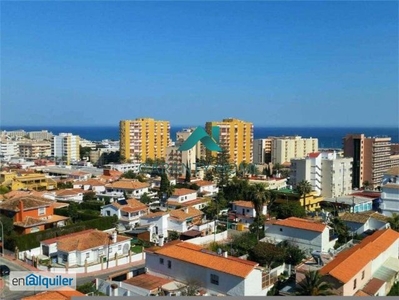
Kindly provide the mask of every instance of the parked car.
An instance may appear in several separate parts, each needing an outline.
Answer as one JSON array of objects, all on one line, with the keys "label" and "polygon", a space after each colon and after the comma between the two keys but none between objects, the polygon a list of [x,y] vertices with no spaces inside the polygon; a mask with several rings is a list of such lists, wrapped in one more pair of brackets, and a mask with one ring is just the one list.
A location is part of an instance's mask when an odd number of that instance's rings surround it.
[{"label": "parked car", "polygon": [[10,270],[8,266],[6,265],[0,265],[0,277],[7,276],[10,274]]}]

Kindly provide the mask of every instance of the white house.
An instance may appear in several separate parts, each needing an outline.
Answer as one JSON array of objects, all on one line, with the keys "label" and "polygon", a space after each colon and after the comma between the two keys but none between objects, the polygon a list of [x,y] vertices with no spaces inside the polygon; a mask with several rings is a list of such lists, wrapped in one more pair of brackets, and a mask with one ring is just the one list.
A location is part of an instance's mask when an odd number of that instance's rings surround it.
[{"label": "white house", "polygon": [[[150,185],[151,188],[160,188],[161,178],[162,177],[157,177],[155,178],[151,178],[147,181]],[[174,178],[168,178],[170,185],[176,185],[176,179]]]},{"label": "white house", "polygon": [[326,253],[333,248],[337,239],[333,239],[330,233],[330,227],[325,224],[313,222],[314,221],[293,217],[281,220],[275,220],[265,223],[265,240],[270,242],[277,243],[287,240],[307,252],[318,251]]},{"label": "white house", "polygon": [[96,193],[106,192],[105,191],[105,183],[96,179],[90,179],[86,181],[77,181],[73,183],[73,188],[77,189],[79,188],[85,190],[90,190]]},{"label": "white house", "polygon": [[104,206],[101,208],[101,212],[102,216],[110,216],[117,215],[119,222],[127,228],[133,228],[139,223],[140,217],[148,213],[148,208],[146,205],[135,199],[130,199],[126,200],[120,200]]},{"label": "white house", "polygon": [[179,207],[189,207],[189,206],[193,207],[197,209],[201,209],[208,205],[209,201],[211,201],[210,198],[198,198],[197,191],[195,190],[184,188],[178,188],[180,189],[175,189],[172,195],[168,198],[167,202],[167,206],[172,209],[175,209]]},{"label": "white house", "polygon": [[149,193],[149,189],[150,185],[149,184],[145,182],[141,182],[137,180],[123,179],[121,179],[121,180],[110,183],[105,186],[107,192],[119,192],[126,193],[128,196],[136,198],[140,198],[144,193]]},{"label": "white house", "polygon": [[219,191],[219,189],[215,183],[211,181],[199,180],[197,181],[192,181],[191,183],[195,184],[198,186],[199,186],[198,192],[205,195],[206,196],[212,196],[216,195]]},{"label": "white house", "polygon": [[227,255],[218,255],[207,250],[203,249],[203,247],[186,242],[170,243],[160,248],[151,248],[146,250],[146,268],[150,274],[160,274],[169,278],[173,278],[178,281],[187,282],[194,280],[210,294],[219,294],[231,296],[266,296],[268,291],[272,286],[269,281],[270,275],[262,268],[258,266],[258,263],[233,257],[226,257]]},{"label": "white house", "polygon": [[382,202],[380,206],[383,214],[389,217],[391,217],[394,213],[399,214],[399,167],[392,167],[384,176],[382,188],[381,198]]},{"label": "white house", "polygon": [[[237,219],[238,218],[242,217],[251,218],[255,218],[256,216],[256,212],[253,204],[251,201],[239,200],[238,201],[234,201],[232,204],[232,208],[234,212],[235,211]],[[262,210],[262,214],[265,215],[267,214],[267,207],[265,203]]]},{"label": "white house", "polygon": [[390,225],[388,221],[388,217],[373,211],[358,213],[350,213],[348,212],[339,217],[345,224],[345,225],[349,227],[352,234],[358,234],[360,235],[364,233],[376,230],[380,230],[390,228]]},{"label": "white house", "polygon": [[[129,254],[131,238],[119,235],[115,232],[111,234],[102,231],[94,230],[88,230],[63,236],[41,242],[41,247],[45,256],[48,250],[49,257],[56,257],[57,263],[63,265],[68,264],[68,266],[83,266],[86,264],[100,263],[102,261],[110,260],[115,258],[115,256],[121,257],[126,256]],[[54,253],[55,248],[56,252]]]},{"label": "white house", "polygon": [[56,192],[55,200],[58,201],[62,201],[75,202],[79,203],[83,202],[84,190],[80,189],[66,189],[64,190],[60,190]]},{"label": "white house", "polygon": [[140,226],[151,225],[147,228],[150,232],[150,237],[151,241],[155,243],[159,243],[163,238],[163,242],[168,236],[168,231],[174,231],[182,233],[187,231],[191,229],[196,229],[196,226],[204,223],[203,220],[203,213],[199,210],[192,207],[186,207],[179,209],[171,210],[167,212],[158,212],[145,215],[140,218]]}]

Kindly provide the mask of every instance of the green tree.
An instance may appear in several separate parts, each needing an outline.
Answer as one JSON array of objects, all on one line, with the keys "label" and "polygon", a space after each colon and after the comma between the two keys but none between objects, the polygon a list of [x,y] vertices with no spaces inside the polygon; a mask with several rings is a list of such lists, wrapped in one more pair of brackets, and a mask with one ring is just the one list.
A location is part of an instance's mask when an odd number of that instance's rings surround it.
[{"label": "green tree", "polygon": [[397,283],[393,285],[390,291],[387,296],[399,296],[399,282],[397,282]]},{"label": "green tree", "polygon": [[275,206],[274,211],[276,214],[276,218],[279,219],[285,219],[289,217],[295,217],[302,218],[306,217],[306,213],[304,208],[297,202],[288,202],[283,203],[280,203],[276,208]]},{"label": "green tree", "polygon": [[[256,231],[257,237],[259,241],[261,227],[262,228],[264,228],[264,221],[263,208],[266,203],[268,199],[268,193],[265,188],[265,185],[264,185],[260,183],[256,183],[256,184],[250,186],[248,190],[248,192],[247,199],[251,201],[254,207],[255,213],[256,214],[251,229]],[[264,230],[261,231],[264,232]]]},{"label": "green tree", "polygon": [[278,248],[280,248],[283,254],[283,258],[285,263],[290,264],[295,266],[299,264],[305,258],[306,258],[305,252],[302,250],[297,246],[290,243],[290,242],[286,240],[277,245]]},{"label": "green tree", "polygon": [[7,186],[1,185],[0,188],[0,194],[5,194],[9,192],[10,190]]},{"label": "green tree", "polygon": [[393,213],[391,217],[388,218],[388,223],[389,221],[390,227],[394,230],[399,231],[399,214],[395,213]]},{"label": "green tree", "polygon": [[250,191],[250,185],[247,179],[239,179],[238,177],[234,177],[227,185],[223,190],[224,191],[225,197],[228,201],[241,200],[247,200],[246,198],[248,195]]},{"label": "green tree", "polygon": [[304,180],[303,180],[297,184],[296,191],[299,193],[300,197],[303,197],[303,206],[306,210],[306,196],[312,191],[312,187],[310,183],[308,181]]},{"label": "green tree", "polygon": [[180,234],[176,231],[169,231],[168,233],[168,237],[169,241],[179,240],[180,238]]},{"label": "green tree", "polygon": [[145,204],[146,204],[150,203],[152,199],[149,197],[147,193],[144,193],[140,198],[140,202],[141,202]]},{"label": "green tree", "polygon": [[367,190],[371,187],[371,183],[367,180],[363,182],[363,187],[366,191]]},{"label": "green tree", "polygon": [[12,218],[6,217],[8,216],[1,215],[0,218],[1,223],[2,221],[3,226],[4,236],[10,236],[13,231],[14,226],[13,223],[14,223]]},{"label": "green tree", "polygon": [[124,173],[123,173],[121,177],[123,178],[130,179],[135,179],[139,176],[132,170],[130,170],[128,171]]},{"label": "green tree", "polygon": [[265,267],[270,268],[273,263],[278,262],[282,260],[282,256],[281,249],[280,249],[275,245],[270,243],[260,242],[256,245],[256,246],[249,250],[249,260],[254,261]]},{"label": "green tree", "polygon": [[79,146],[79,152],[81,161],[82,159],[83,161],[84,157],[88,157],[90,156],[91,148],[92,147],[85,147]]},{"label": "green tree", "polygon": [[217,184],[219,188],[222,188],[226,186],[229,182],[231,174],[233,170],[233,166],[230,162],[230,156],[227,150],[223,149],[222,152],[218,153],[216,158],[215,165],[215,174],[217,178]]},{"label": "green tree", "polygon": [[153,165],[154,164],[154,160],[152,158],[148,158],[145,160],[145,164],[149,165]]},{"label": "green tree", "polygon": [[171,185],[166,173],[164,172],[162,172],[161,177],[159,193],[159,197],[163,197],[163,194],[165,194],[168,199],[173,193],[174,189],[173,185]]},{"label": "green tree", "polygon": [[273,165],[273,173],[275,174],[279,173],[283,166],[279,163],[277,163]]},{"label": "green tree", "polygon": [[187,161],[186,167],[185,180],[183,180],[187,183],[190,183],[191,181],[191,169]]},{"label": "green tree", "polygon": [[243,255],[248,254],[249,250],[256,246],[258,242],[256,234],[254,234],[250,232],[243,232],[245,233],[239,235],[233,236],[232,241],[232,248],[236,251],[239,256]]},{"label": "green tree", "polygon": [[70,202],[68,208],[68,217],[73,221],[71,222],[76,222],[79,216],[78,206],[79,205],[74,202]]},{"label": "green tree", "polygon": [[213,181],[214,179],[214,178],[213,174],[211,170],[207,170],[205,173],[204,178],[204,180],[209,181]]},{"label": "green tree", "polygon": [[85,202],[87,201],[96,200],[96,193],[92,191],[88,191],[90,192],[85,193],[83,197],[83,201]]},{"label": "green tree", "polygon": [[335,294],[331,292],[332,286],[328,283],[324,281],[319,271],[308,271],[305,275],[305,279],[301,282],[298,285],[297,291],[297,295],[308,296],[324,296],[333,295]]},{"label": "green tree", "polygon": [[345,224],[339,217],[333,217],[335,218],[331,219],[329,224],[332,229],[333,229],[335,235],[336,234],[338,236],[337,247],[341,244],[342,244],[346,243],[349,239],[350,234],[349,233],[350,228],[347,226]]},{"label": "green tree", "polygon": [[187,281],[185,286],[183,290],[181,292],[181,296],[195,296],[197,295],[199,290],[201,287],[202,286],[200,282],[194,279],[191,279]]}]

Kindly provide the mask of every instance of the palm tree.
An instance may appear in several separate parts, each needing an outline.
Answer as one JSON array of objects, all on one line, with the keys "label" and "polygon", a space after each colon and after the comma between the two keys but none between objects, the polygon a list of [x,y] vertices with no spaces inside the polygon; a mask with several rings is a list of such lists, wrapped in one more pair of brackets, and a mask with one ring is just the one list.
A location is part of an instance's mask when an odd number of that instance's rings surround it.
[{"label": "palm tree", "polygon": [[393,213],[391,218],[390,216],[388,219],[388,223],[389,222],[392,229],[398,231],[399,231],[399,214],[395,213]]},{"label": "palm tree", "polygon": [[312,191],[312,187],[310,183],[306,180],[302,180],[302,181],[298,183],[296,189],[297,191],[300,195],[300,197],[303,197],[303,205],[306,210],[306,195],[310,193]]},{"label": "palm tree", "polygon": [[367,180],[363,182],[363,186],[365,190],[368,190],[371,185],[369,181],[368,182]]},{"label": "palm tree", "polygon": [[255,217],[254,224],[256,224],[256,230],[258,241],[259,239],[259,224],[264,217],[263,214],[263,207],[264,205],[267,201],[269,197],[268,192],[265,188],[265,185],[260,183],[256,183],[256,184],[250,186],[248,190],[248,196],[247,194],[248,200],[250,200],[251,201],[254,207],[256,215]]},{"label": "palm tree", "polygon": [[323,281],[321,274],[317,271],[308,271],[305,275],[305,279],[301,282],[298,285],[297,291],[297,295],[308,296],[324,296],[333,295],[335,294],[331,291],[332,287],[329,283]]}]

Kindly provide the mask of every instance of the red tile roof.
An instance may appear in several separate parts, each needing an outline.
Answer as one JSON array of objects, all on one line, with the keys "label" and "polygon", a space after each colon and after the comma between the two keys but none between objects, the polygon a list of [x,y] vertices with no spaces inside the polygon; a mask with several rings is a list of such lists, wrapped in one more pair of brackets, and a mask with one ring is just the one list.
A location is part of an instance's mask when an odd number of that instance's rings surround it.
[{"label": "red tile roof", "polygon": [[182,196],[191,194],[196,193],[198,192],[195,190],[184,188],[177,188],[179,189],[175,189],[172,195],[173,196]]},{"label": "red tile roof", "polygon": [[234,201],[233,204],[237,206],[249,208],[254,208],[254,206],[252,202],[251,201],[241,200],[237,200],[239,201]]},{"label": "red tile roof", "polygon": [[51,291],[47,291],[30,296],[22,298],[20,299],[23,300],[69,300],[75,297],[79,297],[86,296],[86,295],[78,291],[73,289],[69,289],[63,288],[63,290]]},{"label": "red tile roof", "polygon": [[157,289],[162,286],[168,283],[173,282],[173,280],[156,276],[148,274],[140,274],[142,275],[135,276],[129,279],[123,281],[124,283],[139,287],[150,291]]},{"label": "red tile roof", "polygon": [[322,153],[318,152],[312,152],[314,153],[310,153],[308,154],[309,158],[316,158]]},{"label": "red tile roof", "polygon": [[292,217],[285,219],[281,220],[277,220],[272,224],[276,225],[295,228],[312,231],[318,232],[322,232],[326,229],[327,225],[325,224],[315,222],[310,220],[293,217]]},{"label": "red tile roof", "polygon": [[344,283],[348,282],[368,264],[386,250],[394,243],[399,240],[399,233],[391,229],[387,229],[385,230],[380,230],[362,240],[361,243],[353,247],[338,254],[335,259],[322,268],[319,272],[323,275],[329,275]]},{"label": "red tile roof", "polygon": [[210,252],[205,250],[200,246],[184,242],[182,242],[177,244],[168,246],[168,244],[158,250],[154,251],[156,254],[182,261],[187,263],[196,265],[213,270],[214,270],[242,278],[246,278],[254,269],[258,264],[254,262],[250,262],[246,260],[235,258],[219,256]]},{"label": "red tile roof", "polygon": [[366,293],[370,295],[374,296],[386,282],[383,281],[383,280],[376,278],[372,278],[366,285],[362,290]]}]

